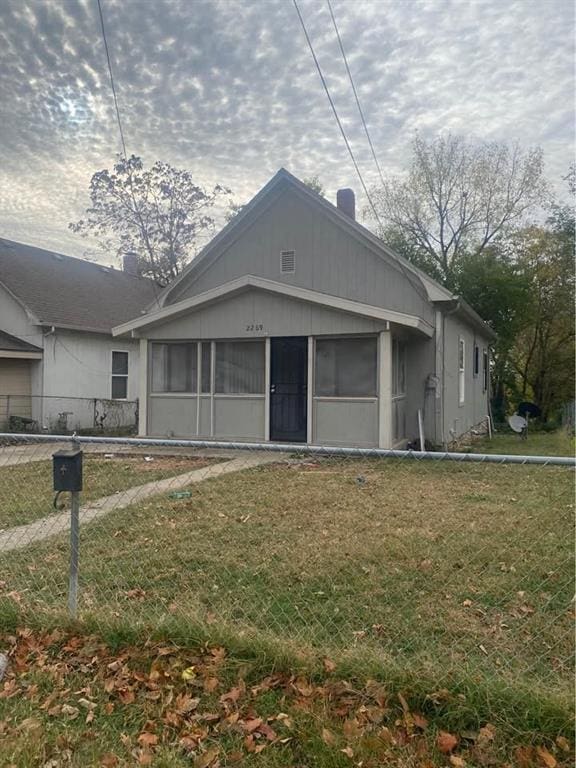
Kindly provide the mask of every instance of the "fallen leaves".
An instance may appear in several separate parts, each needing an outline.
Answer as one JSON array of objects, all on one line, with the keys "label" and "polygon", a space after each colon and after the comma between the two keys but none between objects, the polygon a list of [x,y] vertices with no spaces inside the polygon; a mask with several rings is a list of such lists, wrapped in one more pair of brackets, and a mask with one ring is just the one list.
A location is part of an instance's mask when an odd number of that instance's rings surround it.
[{"label": "fallen leaves", "polygon": [[451,733],[444,731],[440,731],[436,738],[436,745],[439,751],[444,754],[448,754],[452,752],[457,746],[459,742],[459,739]]},{"label": "fallen leaves", "polygon": [[[305,738],[320,739],[324,749],[334,752],[334,763],[346,759],[363,768],[395,763],[395,754],[410,754],[417,768],[432,768],[439,763],[452,768],[512,768],[557,768],[566,762],[572,745],[561,735],[553,742],[518,747],[511,762],[502,761],[501,740],[494,726],[486,722],[478,729],[456,733],[435,729],[435,715],[459,699],[446,688],[432,692],[413,709],[410,692],[391,694],[379,680],[351,681],[335,678],[337,664],[327,657],[319,659],[324,671],[322,679],[277,673],[245,683],[246,665],[232,667],[235,676],[223,674],[226,651],[222,648],[203,648],[194,653],[169,645],[130,647],[115,655],[94,636],[37,635],[25,629],[11,644],[11,665],[0,689],[0,701],[20,696],[37,716],[14,722],[0,720],[0,741],[13,732],[28,740],[41,742],[47,722],[54,731],[60,718],[64,732],[57,737],[58,754],[53,757],[54,767],[68,764],[63,756],[74,748],[67,734],[83,728],[83,738],[97,739],[96,733],[106,732],[102,720],[113,714],[128,723],[139,723],[139,730],[117,733],[115,742],[103,744],[103,754],[94,761],[104,768],[119,768],[125,764],[151,766],[175,750],[195,768],[220,768],[224,765],[242,764],[265,750],[305,750],[300,719],[304,719],[315,732]],[[48,695],[27,673],[36,668],[51,677],[54,684]],[[279,702],[277,714],[270,713],[270,701]]]}]

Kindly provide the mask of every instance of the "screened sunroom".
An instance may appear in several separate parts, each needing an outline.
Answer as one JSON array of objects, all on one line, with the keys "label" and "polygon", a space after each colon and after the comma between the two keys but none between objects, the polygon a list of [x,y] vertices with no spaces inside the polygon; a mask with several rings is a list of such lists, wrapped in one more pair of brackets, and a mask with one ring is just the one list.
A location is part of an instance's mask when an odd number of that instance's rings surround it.
[{"label": "screened sunroom", "polygon": [[151,435],[192,436],[218,439],[377,446],[383,442],[383,430],[390,430],[389,442],[400,443],[405,437],[405,399],[406,365],[405,344],[385,333],[333,336],[292,336],[229,340],[161,340],[148,342],[148,361],[147,433]]}]

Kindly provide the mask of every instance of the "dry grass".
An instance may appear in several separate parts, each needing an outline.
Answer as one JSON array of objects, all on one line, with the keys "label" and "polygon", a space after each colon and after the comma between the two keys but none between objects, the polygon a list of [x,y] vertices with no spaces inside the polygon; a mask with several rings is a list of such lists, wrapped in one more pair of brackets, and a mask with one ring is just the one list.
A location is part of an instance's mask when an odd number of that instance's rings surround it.
[{"label": "dry grass", "polygon": [[[169,457],[155,456],[152,461],[146,461],[144,456],[106,458],[92,453],[84,453],[83,460],[84,490],[82,494],[83,503],[142,484],[188,472],[208,465],[212,460],[201,457]],[[41,460],[13,466],[0,467],[0,487],[2,491],[2,501],[0,505],[0,530],[28,523],[53,513],[52,460]]]},{"label": "dry grass", "polygon": [[[352,658],[369,657],[385,667],[442,682],[461,679],[494,680],[569,699],[573,579],[572,554],[573,472],[563,468],[382,461],[335,461],[282,463],[211,480],[194,487],[191,498],[176,501],[164,496],[112,514],[83,528],[81,546],[81,611],[101,622],[111,619],[153,626],[177,618],[186,626],[207,626],[246,637],[275,639],[294,648]],[[8,594],[34,610],[60,611],[65,606],[68,544],[64,536],[5,557],[0,574]]]}]

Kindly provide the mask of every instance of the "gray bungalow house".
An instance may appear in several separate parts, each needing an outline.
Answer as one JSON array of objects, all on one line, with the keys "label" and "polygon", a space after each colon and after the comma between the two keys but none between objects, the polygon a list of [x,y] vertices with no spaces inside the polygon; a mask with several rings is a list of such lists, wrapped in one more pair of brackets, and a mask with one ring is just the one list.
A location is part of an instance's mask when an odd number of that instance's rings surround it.
[{"label": "gray bungalow house", "polygon": [[401,447],[417,436],[419,411],[427,440],[447,445],[475,426],[485,423],[488,410],[488,348],[495,334],[467,304],[389,249],[383,242],[355,220],[353,191],[340,189],[336,207],[282,168],[142,315],[113,329],[113,336],[140,339],[140,431],[142,435],[372,447]]}]

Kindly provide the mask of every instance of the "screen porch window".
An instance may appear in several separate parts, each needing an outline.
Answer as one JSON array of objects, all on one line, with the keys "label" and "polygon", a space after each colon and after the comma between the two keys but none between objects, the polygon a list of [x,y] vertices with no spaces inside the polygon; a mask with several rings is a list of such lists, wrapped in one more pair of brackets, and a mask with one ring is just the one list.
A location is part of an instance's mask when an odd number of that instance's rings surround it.
[{"label": "screen porch window", "polygon": [[263,341],[233,341],[229,342],[217,342],[215,356],[215,393],[220,394],[233,394],[237,395],[248,394],[264,395],[265,383],[265,345]]},{"label": "screen porch window", "polygon": [[463,405],[465,401],[465,342],[461,337],[458,342],[458,391],[459,405]]},{"label": "screen porch window", "polygon": [[211,364],[211,342],[202,342],[201,347],[201,394],[210,394],[211,390],[212,375]]},{"label": "screen porch window", "polygon": [[197,344],[193,342],[185,343],[153,343],[152,348],[152,392],[158,393],[167,392],[196,394],[197,390]]},{"label": "screen porch window", "polygon": [[406,392],[406,348],[403,343],[393,338],[392,347],[392,396],[403,396]]},{"label": "screen porch window", "polygon": [[319,397],[377,397],[377,340],[372,337],[316,339],[315,380],[315,395]]},{"label": "screen porch window", "polygon": [[111,399],[127,399],[128,393],[128,352],[122,351],[113,351],[112,356]]}]

